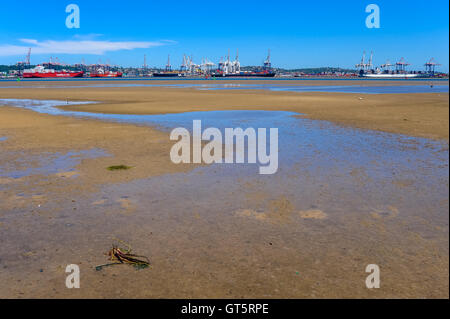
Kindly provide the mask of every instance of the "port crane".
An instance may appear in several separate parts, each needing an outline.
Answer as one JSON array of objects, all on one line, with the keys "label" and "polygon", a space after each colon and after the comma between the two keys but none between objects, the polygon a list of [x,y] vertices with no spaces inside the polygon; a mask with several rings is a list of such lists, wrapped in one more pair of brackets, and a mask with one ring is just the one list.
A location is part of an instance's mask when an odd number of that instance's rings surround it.
[{"label": "port crane", "polygon": [[26,65],[30,65],[31,52],[31,48],[30,47],[26,56],[25,63]]},{"label": "port crane", "polygon": [[199,65],[193,62],[193,55],[189,56],[185,54],[183,56],[183,61],[181,66],[180,71],[192,75],[197,73],[200,68],[201,70],[201,65]]},{"label": "port crane", "polygon": [[170,53],[168,56],[168,61],[166,65],[165,70],[166,72],[170,72],[171,70],[170,57]]},{"label": "port crane", "polygon": [[365,52],[364,50],[360,63],[356,64],[355,67],[356,68],[362,71],[364,71],[366,67],[365,60]]},{"label": "port crane", "polygon": [[406,67],[411,64],[406,62],[404,58],[402,57],[396,64],[396,71],[401,72],[401,73],[406,72]]},{"label": "port crane", "polygon": [[389,60],[387,60],[386,63],[381,65],[380,67],[384,70],[390,72],[392,67],[395,65],[391,64]]},{"label": "port crane", "polygon": [[373,69],[373,63],[372,65],[373,57],[373,51],[371,51],[371,54],[368,62],[366,66],[367,70],[369,70]]},{"label": "port crane", "polygon": [[21,61],[17,63],[17,66],[30,66],[31,51],[31,47],[30,49],[29,47],[28,52],[26,56],[24,61]]},{"label": "port crane", "polygon": [[184,54],[183,57],[183,61],[181,65],[180,70],[182,72],[187,72],[188,70],[188,64],[186,56],[186,54]]},{"label": "port crane", "polygon": [[203,60],[202,58],[202,63],[200,67],[201,67],[202,72],[206,74],[210,73],[213,68],[215,65],[214,63],[208,60],[208,58],[204,58]]},{"label": "port crane", "polygon": [[271,60],[271,53],[269,48],[268,51],[268,55],[266,59],[263,64],[264,71],[265,70],[270,70],[271,68],[271,63],[270,58]]},{"label": "port crane", "polygon": [[372,51],[368,62],[369,63],[365,63],[365,56],[366,54],[364,50],[360,63],[356,64],[355,67],[361,71],[367,71],[371,69],[372,69],[373,65],[372,63],[373,57],[373,53]]},{"label": "port crane", "polygon": [[224,62],[222,57],[220,61],[219,64],[219,70],[223,72],[223,74],[235,74],[241,72],[241,68],[239,60],[239,52],[237,49],[236,57],[234,61],[230,61],[230,53],[228,52],[227,58]]},{"label": "port crane", "polygon": [[232,73],[239,73],[241,70],[241,66],[239,60],[239,50],[237,49],[235,61],[232,62]]},{"label": "port crane", "polygon": [[427,72],[433,75],[434,75],[435,71],[435,67],[442,64],[434,62],[434,58],[432,58],[427,62],[425,63],[426,71]]}]

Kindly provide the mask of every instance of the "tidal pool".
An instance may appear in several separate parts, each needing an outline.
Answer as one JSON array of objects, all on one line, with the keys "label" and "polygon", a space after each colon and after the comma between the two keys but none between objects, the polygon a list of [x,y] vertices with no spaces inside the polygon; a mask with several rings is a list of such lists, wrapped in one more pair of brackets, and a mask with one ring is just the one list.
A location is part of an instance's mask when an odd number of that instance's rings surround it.
[{"label": "tidal pool", "polygon": [[[222,131],[226,128],[278,128],[279,142],[279,157],[281,169],[287,165],[307,163],[314,157],[314,165],[318,167],[357,167],[376,167],[375,163],[393,169],[397,166],[410,166],[410,170],[417,171],[419,166],[429,162],[435,166],[439,163],[448,162],[448,149],[445,142],[388,133],[340,127],[324,121],[314,121],[298,117],[297,113],[281,111],[251,111],[247,110],[192,112],[169,114],[147,115],[108,114],[84,112],[66,111],[56,106],[71,104],[88,104],[93,102],[74,102],[4,99],[0,99],[0,103],[12,106],[29,109],[40,113],[98,119],[105,120],[152,126],[164,131],[169,131],[177,127],[182,127],[191,131],[193,120],[201,120],[203,129],[214,126]],[[376,170],[367,174],[384,178],[383,171]],[[445,170],[430,176],[448,176]]]}]

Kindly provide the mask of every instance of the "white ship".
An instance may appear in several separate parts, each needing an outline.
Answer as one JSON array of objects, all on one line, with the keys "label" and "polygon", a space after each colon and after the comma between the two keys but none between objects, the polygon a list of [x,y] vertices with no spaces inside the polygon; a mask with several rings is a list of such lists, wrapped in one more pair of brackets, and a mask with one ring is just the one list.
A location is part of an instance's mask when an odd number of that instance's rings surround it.
[{"label": "white ship", "polygon": [[426,76],[424,74],[408,73],[403,74],[399,73],[400,74],[394,73],[366,73],[361,75],[362,77],[373,78],[400,78],[398,79],[407,78],[413,78],[422,77]]},{"label": "white ship", "polygon": [[[359,75],[362,77],[372,78],[391,79],[398,79],[421,78],[430,77],[434,75],[434,66],[439,64],[432,63],[432,59],[424,65],[427,67],[426,72],[407,72],[406,67],[410,64],[405,61],[403,57],[399,61],[394,64],[392,64],[388,61],[384,64],[374,69],[372,62],[373,56],[372,52],[367,64],[365,61],[365,51],[360,62],[354,66],[359,69]],[[395,66],[395,70],[391,69]]]}]

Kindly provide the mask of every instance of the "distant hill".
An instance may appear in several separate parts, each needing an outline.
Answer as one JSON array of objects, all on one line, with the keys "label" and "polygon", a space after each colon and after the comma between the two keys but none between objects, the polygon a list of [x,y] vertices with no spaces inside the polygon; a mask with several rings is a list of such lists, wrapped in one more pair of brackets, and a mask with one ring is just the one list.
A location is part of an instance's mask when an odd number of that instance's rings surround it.
[{"label": "distant hill", "polygon": [[4,65],[0,65],[0,72],[9,72],[10,70],[14,70],[18,69],[17,66],[12,67],[14,66]]},{"label": "distant hill", "polygon": [[[356,73],[359,71],[352,69],[348,69],[332,67],[320,67],[316,68],[306,68],[292,69],[274,68],[272,69],[278,73],[301,73],[310,74],[331,73],[341,72],[348,73]],[[261,67],[255,66],[246,66],[241,68],[242,71],[254,71],[260,69],[261,69]]]}]

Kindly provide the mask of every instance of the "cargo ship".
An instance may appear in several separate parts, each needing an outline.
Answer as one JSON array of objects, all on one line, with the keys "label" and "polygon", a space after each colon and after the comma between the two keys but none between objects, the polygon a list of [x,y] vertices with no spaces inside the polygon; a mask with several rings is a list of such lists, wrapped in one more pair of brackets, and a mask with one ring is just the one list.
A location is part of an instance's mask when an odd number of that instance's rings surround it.
[{"label": "cargo ship", "polygon": [[83,71],[67,71],[65,70],[57,71],[53,69],[47,69],[42,66],[38,65],[33,69],[25,69],[22,74],[23,78],[74,78],[83,77],[84,73]]},{"label": "cargo ship", "polygon": [[183,75],[175,71],[167,71],[165,72],[157,72],[152,74],[153,77],[178,77]]},{"label": "cargo ship", "polygon": [[425,74],[411,73],[363,73],[362,75],[361,73],[361,77],[385,79],[401,79],[418,78],[422,78],[429,77],[429,76]]},{"label": "cargo ship", "polygon": [[[384,64],[383,64],[378,67],[374,68],[372,63],[373,57],[373,51],[371,54],[368,63],[365,62],[365,51],[360,62],[354,66],[359,69],[359,76],[364,78],[385,79],[401,79],[422,78],[426,78],[434,76],[434,67],[439,64],[433,62],[433,59],[426,63],[427,71],[425,72],[417,71],[419,72],[410,72],[405,69],[411,64],[408,64],[403,57],[397,62],[395,64],[391,64],[389,60]],[[395,66],[395,70],[391,69]]]},{"label": "cargo ship", "polygon": [[265,70],[257,72],[246,72],[226,73],[220,70],[215,71],[217,72],[213,72],[212,71],[211,76],[216,77],[273,77],[277,74],[276,73],[271,71]]},{"label": "cargo ship", "polygon": [[228,57],[224,62],[221,58],[218,69],[209,73],[213,77],[273,77],[277,74],[271,70],[272,68],[270,60],[270,49],[268,55],[264,63],[262,68],[259,68],[259,71],[241,71],[241,66],[239,60],[239,54],[237,51],[236,57],[234,61],[230,61],[230,56],[228,53]]},{"label": "cargo ship", "polygon": [[107,78],[114,77],[122,77],[123,75],[123,73],[122,72],[104,71],[103,69],[99,69],[96,73],[91,73],[90,76],[91,78],[100,77],[98,78],[109,77]]},{"label": "cargo ship", "polygon": [[151,75],[154,77],[181,77],[182,75],[182,74],[176,71],[172,71],[171,65],[170,62],[170,56],[169,54],[167,64],[165,68],[165,71],[161,72],[156,72]]}]

